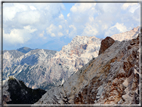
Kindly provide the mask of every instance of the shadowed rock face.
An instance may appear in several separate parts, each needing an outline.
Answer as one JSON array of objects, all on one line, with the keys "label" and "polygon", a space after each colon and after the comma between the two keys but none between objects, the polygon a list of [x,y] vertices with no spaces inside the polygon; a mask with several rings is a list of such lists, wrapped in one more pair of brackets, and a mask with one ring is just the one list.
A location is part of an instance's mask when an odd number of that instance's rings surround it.
[{"label": "shadowed rock face", "polygon": [[[98,58],[93,59],[83,67],[80,69],[75,73],[66,81],[60,86],[51,89],[45,93],[39,101],[34,104],[139,104],[139,88],[140,84],[139,80],[140,76],[139,65],[139,55],[140,51],[139,46],[139,37],[136,38],[128,41],[121,41],[123,42],[116,41],[113,43],[113,40],[108,44],[114,43],[113,44],[108,48],[104,49],[105,51],[97,57]],[[108,40],[109,42],[109,37]]]},{"label": "shadowed rock face", "polygon": [[102,53],[108,48],[115,42],[114,39],[111,38],[111,37],[107,37],[101,41],[101,46],[99,51],[99,55]]},{"label": "shadowed rock face", "polygon": [[[46,91],[39,89],[32,89],[25,86],[27,85],[23,84],[25,83],[14,78],[10,78],[7,82],[8,83],[3,85],[5,86],[3,87],[8,87],[6,88],[8,89],[4,88],[3,99],[3,104],[7,104],[5,103],[10,104],[32,104],[38,101]],[[8,85],[9,86],[6,86],[4,85]]]}]

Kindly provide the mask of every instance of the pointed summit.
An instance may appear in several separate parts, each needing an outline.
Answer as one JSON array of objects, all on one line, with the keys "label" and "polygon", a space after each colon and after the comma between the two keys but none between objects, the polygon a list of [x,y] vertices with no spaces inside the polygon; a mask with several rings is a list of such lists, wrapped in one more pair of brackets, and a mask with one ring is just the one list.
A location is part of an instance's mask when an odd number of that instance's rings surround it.
[{"label": "pointed summit", "polygon": [[32,49],[27,47],[23,47],[16,50],[19,51],[23,53],[26,53],[32,50]]}]

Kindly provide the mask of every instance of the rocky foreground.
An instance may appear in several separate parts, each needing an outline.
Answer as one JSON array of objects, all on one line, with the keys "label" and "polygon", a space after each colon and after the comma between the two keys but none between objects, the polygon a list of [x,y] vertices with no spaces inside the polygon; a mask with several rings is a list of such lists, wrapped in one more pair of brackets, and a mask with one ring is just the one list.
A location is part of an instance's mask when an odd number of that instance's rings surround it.
[{"label": "rocky foreground", "polygon": [[[141,78],[139,67],[139,55],[140,51],[139,44],[139,39],[140,33],[137,38],[131,40],[125,41],[121,41],[123,42],[117,41],[111,42],[111,44],[109,44],[110,40],[112,41],[113,39],[109,37],[108,37],[101,42],[101,49],[98,57],[93,59],[83,67],[80,69],[75,73],[66,81],[61,85],[57,87],[55,87],[46,92],[39,101],[38,101],[33,105],[40,104],[140,104],[140,83],[139,79]],[[107,41],[108,42],[107,46],[102,44]]]}]

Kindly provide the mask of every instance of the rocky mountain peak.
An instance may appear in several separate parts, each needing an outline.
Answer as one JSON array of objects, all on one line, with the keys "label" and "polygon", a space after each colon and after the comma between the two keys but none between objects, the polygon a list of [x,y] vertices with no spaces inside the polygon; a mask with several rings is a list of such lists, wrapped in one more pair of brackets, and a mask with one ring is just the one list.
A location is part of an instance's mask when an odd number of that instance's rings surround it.
[{"label": "rocky mountain peak", "polygon": [[11,52],[7,51],[6,52],[5,51],[3,55],[4,59],[13,59],[13,56],[9,53]]},{"label": "rocky mountain peak", "polygon": [[140,26],[136,27],[132,29],[134,32],[139,32],[140,28]]},{"label": "rocky mountain peak", "polygon": [[94,37],[96,36],[89,36],[91,37],[85,36],[77,36],[74,38],[73,39],[70,44],[78,45],[79,44],[86,44],[93,41],[99,41],[101,39]]},{"label": "rocky mountain peak", "polygon": [[121,41],[126,40],[130,40],[137,37],[140,32],[140,27],[139,26],[137,27],[132,29],[132,30],[124,32],[119,34],[115,34],[110,37],[113,38],[115,40]]},{"label": "rocky mountain peak", "polygon": [[16,50],[19,51],[23,53],[26,53],[32,50],[32,49],[27,47],[23,47]]},{"label": "rocky mountain peak", "polygon": [[55,60],[59,59],[57,60],[59,61],[60,59],[60,62],[61,64],[66,66],[68,68],[73,68],[74,71],[76,71],[90,60],[94,57],[97,57],[100,46],[100,42],[102,41],[94,36],[90,37],[84,36],[76,36],[69,44],[64,46],[60,52],[57,52],[53,58]]},{"label": "rocky mountain peak", "polygon": [[116,41],[110,37],[107,37],[101,41],[101,46],[99,51],[99,55],[102,53],[108,48]]},{"label": "rocky mountain peak", "polygon": [[64,46],[61,51],[64,52],[68,53],[66,54],[72,54],[70,55],[74,54],[77,54],[77,52],[79,56],[80,55],[79,52],[76,51],[78,51],[82,50],[80,49],[87,50],[92,47],[90,46],[94,44],[95,45],[97,45],[95,46],[99,48],[100,42],[101,40],[100,39],[95,37],[95,36],[90,37],[86,36],[77,36],[74,38],[73,39],[71,42],[72,43],[68,43],[70,44]]}]

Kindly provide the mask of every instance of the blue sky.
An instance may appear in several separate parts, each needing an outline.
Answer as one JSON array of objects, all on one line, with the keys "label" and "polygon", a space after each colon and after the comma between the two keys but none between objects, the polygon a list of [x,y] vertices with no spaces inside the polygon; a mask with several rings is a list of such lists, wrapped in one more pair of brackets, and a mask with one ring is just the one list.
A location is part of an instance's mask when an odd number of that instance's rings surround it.
[{"label": "blue sky", "polygon": [[104,38],[107,36],[111,36],[115,34],[127,31],[132,29],[135,27],[140,26],[140,3],[14,3],[4,3],[3,6],[3,50],[10,50],[17,49],[21,47],[29,47],[33,49],[38,48],[53,50],[57,50],[57,51],[61,50],[62,46],[67,45],[76,35],[83,36],[95,36],[99,38]]}]

